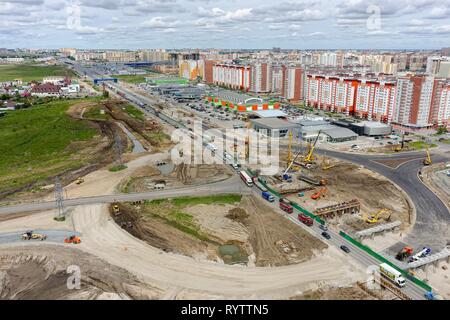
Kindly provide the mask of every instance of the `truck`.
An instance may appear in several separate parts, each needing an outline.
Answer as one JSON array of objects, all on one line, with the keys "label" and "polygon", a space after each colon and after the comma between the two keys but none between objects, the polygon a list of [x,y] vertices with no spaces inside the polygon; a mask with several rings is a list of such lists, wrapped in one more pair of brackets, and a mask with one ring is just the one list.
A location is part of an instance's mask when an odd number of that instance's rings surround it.
[{"label": "truck", "polygon": [[265,191],[262,192],[262,197],[268,201],[270,202],[274,202],[275,199],[274,198],[269,192]]},{"label": "truck", "polygon": [[289,200],[285,199],[286,198],[281,198],[279,202],[279,207],[284,211],[290,214],[291,213],[293,213],[293,208]]},{"label": "truck", "polygon": [[313,219],[310,217],[302,213],[299,213],[298,216],[299,221],[308,226],[312,226],[313,224]]},{"label": "truck", "polygon": [[419,260],[421,258],[425,258],[427,256],[431,254],[431,248],[425,247],[424,246],[423,250],[422,250],[410,258],[408,262],[411,262],[409,263]]},{"label": "truck", "polygon": [[406,283],[406,281],[401,272],[400,272],[386,263],[383,263],[379,265],[379,270],[381,275],[388,279],[395,284],[400,287],[404,287]]},{"label": "truck", "polygon": [[266,192],[269,190],[260,182],[259,178],[255,177],[253,177],[253,181],[254,185],[260,189],[261,191]]}]

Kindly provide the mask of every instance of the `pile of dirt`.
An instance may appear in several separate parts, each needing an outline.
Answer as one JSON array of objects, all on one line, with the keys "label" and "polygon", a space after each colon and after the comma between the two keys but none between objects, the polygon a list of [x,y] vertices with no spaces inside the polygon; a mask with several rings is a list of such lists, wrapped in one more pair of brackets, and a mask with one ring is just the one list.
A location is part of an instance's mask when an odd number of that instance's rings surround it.
[{"label": "pile of dirt", "polygon": [[377,298],[363,290],[355,284],[354,286],[346,287],[322,288],[316,289],[318,290],[309,291],[297,296],[291,297],[291,300],[378,300]]},{"label": "pile of dirt", "polygon": [[224,165],[209,165],[205,164],[193,165],[183,163],[176,166],[174,171],[177,179],[185,185],[202,184],[206,182],[210,182],[219,181],[229,178],[232,174],[229,167]]},{"label": "pile of dirt", "polygon": [[310,259],[314,254],[314,250],[322,250],[328,247],[326,244],[311,235],[300,227],[294,224],[278,213],[266,205],[261,199],[250,196],[244,196],[241,201],[240,208],[244,209],[249,216],[244,223],[249,230],[250,242],[256,257],[256,266],[279,266],[299,263]]},{"label": "pile of dirt", "polygon": [[[151,298],[161,293],[157,290],[140,282],[126,270],[113,266],[102,260],[79,250],[52,246],[42,246],[38,247],[29,247],[3,248],[0,252],[0,299],[84,299],[140,299]],[[76,273],[75,268],[79,268],[80,286],[76,289]]]}]

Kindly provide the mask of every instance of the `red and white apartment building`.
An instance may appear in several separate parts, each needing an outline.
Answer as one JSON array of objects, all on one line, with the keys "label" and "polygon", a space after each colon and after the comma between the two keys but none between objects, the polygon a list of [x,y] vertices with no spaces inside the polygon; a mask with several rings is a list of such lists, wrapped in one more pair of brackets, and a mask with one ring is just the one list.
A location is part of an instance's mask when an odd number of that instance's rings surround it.
[{"label": "red and white apartment building", "polygon": [[447,125],[450,119],[449,100],[450,81],[446,79],[437,79],[433,77],[421,75],[417,76],[408,75],[390,79],[367,79],[361,76],[340,76],[307,74],[306,79],[305,100],[308,105],[319,109],[344,113],[348,115],[354,115],[365,119],[397,124],[413,128],[425,128],[434,125]]},{"label": "red and white apartment building", "polygon": [[[212,68],[212,83],[218,85],[226,87],[231,89],[249,91],[250,87],[251,67],[248,65],[220,64],[214,64]],[[205,73],[205,79],[207,76]]]}]

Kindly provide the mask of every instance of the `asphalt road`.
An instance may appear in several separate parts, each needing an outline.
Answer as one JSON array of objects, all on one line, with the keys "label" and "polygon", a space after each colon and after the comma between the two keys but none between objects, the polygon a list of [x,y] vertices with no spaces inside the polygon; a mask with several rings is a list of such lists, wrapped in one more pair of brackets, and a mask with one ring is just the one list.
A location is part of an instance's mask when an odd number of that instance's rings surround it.
[{"label": "asphalt road", "polygon": [[[380,174],[391,180],[401,188],[408,194],[416,209],[416,222],[413,229],[409,234],[405,242],[415,248],[421,248],[425,246],[429,246],[434,250],[440,250],[445,247],[450,239],[450,234],[447,233],[446,227],[450,221],[450,213],[442,201],[425,185],[421,181],[419,177],[419,172],[423,167],[424,152],[401,153],[389,155],[364,155],[353,153],[346,153],[327,150],[317,149],[317,153],[347,161],[363,166]],[[392,168],[374,161],[385,159],[397,159],[416,156],[416,159],[408,161],[396,168]],[[434,163],[450,161],[450,156],[438,154],[433,154],[432,159]]]},{"label": "asphalt road", "polygon": [[81,236],[81,234],[77,232],[64,230],[33,230],[34,233],[37,233],[47,235],[47,239],[42,241],[38,239],[28,240],[22,240],[21,238],[22,234],[29,230],[23,230],[23,232],[19,232],[9,233],[0,234],[0,244],[21,243],[26,244],[32,242],[45,243],[49,242],[58,243],[63,243],[65,238],[74,235]]},{"label": "asphalt road", "polygon": [[[326,232],[332,237],[328,240],[321,235],[323,230],[319,228],[319,224],[315,221],[312,227],[307,226],[298,220],[298,214],[301,213],[294,208],[294,212],[291,214],[286,213],[279,208],[279,199],[274,196],[276,200],[273,203],[267,202],[268,205],[272,207],[278,212],[294,223],[306,230],[312,235],[319,238],[326,243],[340,249],[340,246],[344,245],[350,249],[350,253],[344,253],[355,260],[362,266],[366,268],[368,281],[372,273],[380,265],[379,261],[343,238],[337,231],[330,229]],[[426,291],[407,280],[405,287],[401,290],[414,300],[424,300],[424,295]],[[255,196],[261,197],[261,190],[254,186],[251,189]]]},{"label": "asphalt road", "polygon": [[[85,197],[73,199],[67,199],[63,202],[65,207],[102,203],[125,202],[131,202],[143,200],[150,200],[174,197],[191,196],[202,196],[214,194],[221,194],[242,193],[249,192],[244,187],[237,175],[231,178],[223,181],[197,186],[186,187],[175,189],[139,193],[119,194],[101,196]],[[56,208],[55,201],[49,202],[40,202],[0,207],[0,215],[47,210]]]}]

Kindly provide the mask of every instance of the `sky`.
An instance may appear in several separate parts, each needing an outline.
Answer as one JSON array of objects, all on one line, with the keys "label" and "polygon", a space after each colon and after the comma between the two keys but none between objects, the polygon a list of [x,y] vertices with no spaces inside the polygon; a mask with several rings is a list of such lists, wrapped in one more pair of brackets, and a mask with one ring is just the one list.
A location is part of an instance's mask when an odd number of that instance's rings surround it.
[{"label": "sky", "polygon": [[13,48],[53,48],[70,47],[82,49],[98,48],[105,49],[181,48],[260,49],[279,47],[286,49],[437,49],[450,46],[450,0],[252,0],[0,0],[0,47]]}]

